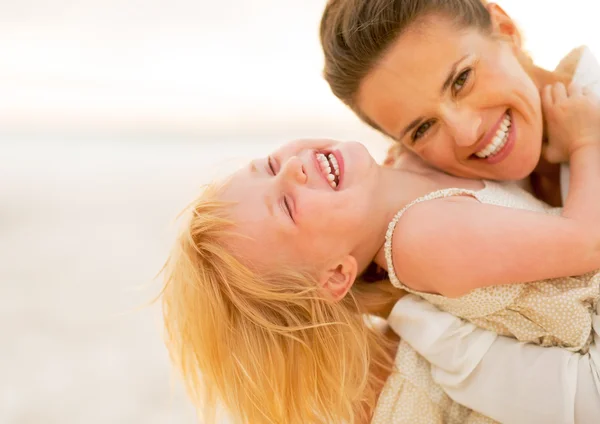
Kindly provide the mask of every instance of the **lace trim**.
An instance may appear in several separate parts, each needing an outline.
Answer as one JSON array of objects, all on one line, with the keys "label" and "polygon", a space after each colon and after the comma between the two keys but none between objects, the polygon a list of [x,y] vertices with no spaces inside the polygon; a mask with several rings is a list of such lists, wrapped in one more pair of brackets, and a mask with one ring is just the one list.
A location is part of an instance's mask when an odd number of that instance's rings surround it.
[{"label": "lace trim", "polygon": [[384,251],[385,258],[387,265],[389,279],[394,286],[401,289],[407,289],[399,280],[396,275],[393,264],[392,255],[392,240],[394,231],[397,223],[406,210],[418,203],[434,199],[450,197],[460,195],[468,195],[478,199],[477,193],[473,190],[454,188],[449,188],[435,191],[419,198],[413,201],[408,204],[398,212],[395,215],[389,224],[388,227],[385,238]]}]

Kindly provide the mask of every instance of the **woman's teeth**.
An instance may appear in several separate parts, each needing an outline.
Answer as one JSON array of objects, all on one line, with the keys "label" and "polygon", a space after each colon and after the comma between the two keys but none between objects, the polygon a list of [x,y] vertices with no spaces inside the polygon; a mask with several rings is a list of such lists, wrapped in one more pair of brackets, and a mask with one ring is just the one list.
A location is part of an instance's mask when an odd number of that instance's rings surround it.
[{"label": "woman's teeth", "polygon": [[339,175],[340,177],[339,165],[335,156],[331,153],[327,156],[322,153],[317,153],[316,157],[320,165],[321,170],[328,181],[331,187],[335,189],[339,183]]},{"label": "woman's teeth", "polygon": [[485,158],[493,156],[499,152],[503,148],[507,141],[509,133],[509,129],[511,126],[511,116],[507,113],[504,118],[500,126],[491,142],[483,149],[475,154],[478,158]]}]

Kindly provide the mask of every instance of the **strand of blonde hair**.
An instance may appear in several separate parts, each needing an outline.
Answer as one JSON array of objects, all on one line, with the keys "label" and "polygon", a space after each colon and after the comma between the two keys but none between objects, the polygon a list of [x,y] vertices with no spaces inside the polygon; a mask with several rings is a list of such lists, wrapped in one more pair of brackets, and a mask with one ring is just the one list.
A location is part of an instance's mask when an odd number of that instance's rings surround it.
[{"label": "strand of blonde hair", "polygon": [[214,186],[206,189],[203,195],[191,206],[191,217],[178,238],[164,269],[165,283],[162,293],[163,312],[166,331],[166,344],[173,362],[182,376],[189,395],[207,423],[215,422],[218,406],[221,402],[235,422],[290,424],[367,422],[383,383],[383,378],[392,368],[391,343],[383,333],[366,324],[363,315],[371,307],[384,312],[395,299],[388,289],[378,290],[376,285],[356,284],[352,293],[340,302],[333,302],[324,297],[309,274],[283,268],[268,275],[257,275],[239,262],[228,249],[224,239],[234,234],[234,224],[226,217],[227,206],[217,200],[219,188]]}]

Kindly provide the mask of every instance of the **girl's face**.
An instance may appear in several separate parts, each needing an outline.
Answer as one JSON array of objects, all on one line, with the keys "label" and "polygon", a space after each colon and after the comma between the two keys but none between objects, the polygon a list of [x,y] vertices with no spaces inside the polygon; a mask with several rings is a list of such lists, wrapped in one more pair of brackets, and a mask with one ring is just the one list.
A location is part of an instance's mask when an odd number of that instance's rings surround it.
[{"label": "girl's face", "polygon": [[378,64],[362,82],[358,95],[358,107],[386,133],[428,162],[442,170],[460,177],[502,180],[517,180],[528,176],[536,167],[541,153],[543,126],[539,90],[518,59],[524,56],[520,49],[520,43],[516,29],[510,18],[498,9],[492,9],[495,35],[487,35],[473,28],[458,29],[446,18],[432,16],[404,32]]},{"label": "girl's face", "polygon": [[252,267],[267,271],[279,266],[292,266],[311,271],[316,271],[323,282],[331,277],[353,279],[371,259],[364,250],[369,247],[365,240],[369,232],[363,230],[369,227],[370,206],[375,198],[380,168],[362,144],[353,142],[338,142],[330,140],[301,140],[288,143],[267,157],[254,160],[246,167],[235,173],[227,185],[222,200],[233,203],[231,211],[233,220],[237,225],[236,232],[241,233],[242,237],[236,237],[232,245],[238,256]]}]

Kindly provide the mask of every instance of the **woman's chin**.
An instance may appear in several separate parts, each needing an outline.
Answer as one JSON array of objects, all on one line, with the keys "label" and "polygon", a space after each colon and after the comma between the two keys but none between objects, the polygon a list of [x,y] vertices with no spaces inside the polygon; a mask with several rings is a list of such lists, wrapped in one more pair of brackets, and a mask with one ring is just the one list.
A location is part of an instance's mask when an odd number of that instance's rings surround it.
[{"label": "woman's chin", "polygon": [[510,165],[511,172],[512,176],[511,180],[521,180],[530,176],[536,169],[540,161],[541,155],[541,142],[536,146],[529,143],[530,150],[521,154],[513,159],[514,163]]}]

